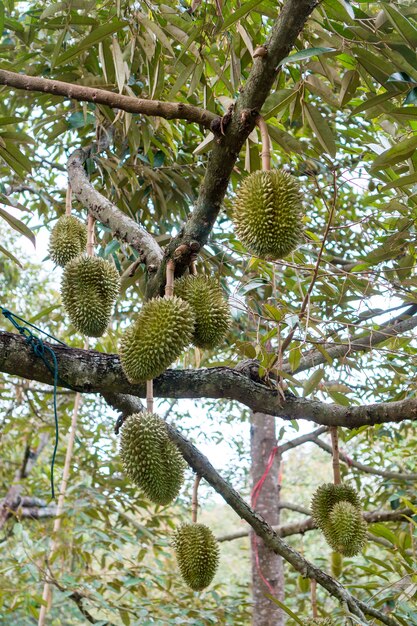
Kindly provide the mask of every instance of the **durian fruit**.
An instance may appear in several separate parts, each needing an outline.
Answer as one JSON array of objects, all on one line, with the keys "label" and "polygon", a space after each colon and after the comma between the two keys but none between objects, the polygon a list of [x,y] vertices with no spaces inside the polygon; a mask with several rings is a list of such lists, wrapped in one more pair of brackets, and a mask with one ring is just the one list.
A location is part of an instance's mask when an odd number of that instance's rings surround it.
[{"label": "durian fruit", "polygon": [[194,328],[195,319],[190,304],[175,296],[171,298],[157,298],[147,301],[135,321],[129,326],[121,337],[120,348],[120,359],[123,370],[129,382],[135,383],[155,378],[161,374],[170,364],[178,358],[183,350],[191,342]]},{"label": "durian fruit", "polygon": [[269,171],[257,171],[247,176],[237,192],[232,217],[236,230],[237,235],[243,244],[251,253],[268,260],[282,259],[295,249],[300,241],[302,229],[302,213],[301,194],[297,180],[284,170],[273,170]]},{"label": "durian fruit", "polygon": [[173,545],[175,549],[178,565],[182,576],[187,585],[195,591],[200,591],[210,584],[215,574],[218,565],[219,557],[219,546],[211,530],[206,525],[198,523],[182,524],[175,532],[173,538]]},{"label": "durian fruit", "polygon": [[334,622],[331,618],[327,617],[328,618],[314,618],[310,619],[305,622],[305,626],[336,626]]},{"label": "durian fruit", "polygon": [[333,507],[337,502],[344,501],[350,502],[351,504],[360,508],[361,504],[359,496],[355,489],[349,485],[342,483],[336,485],[332,483],[327,483],[318,487],[318,488],[313,496],[311,504],[312,514],[315,521],[321,529],[327,524],[330,513]]},{"label": "durian fruit", "polygon": [[140,487],[152,502],[163,505],[169,504],[178,494],[182,485],[184,477],[185,462],[178,449],[168,436],[165,422],[155,414],[147,412],[142,412],[128,417],[121,428],[120,454],[125,472],[134,483]]},{"label": "durian fruit", "polygon": [[73,259],[65,266],[62,278],[61,293],[64,306],[72,323],[79,332],[91,337],[98,337],[104,334],[110,320],[114,303],[120,288],[120,280],[119,275],[114,265],[106,260],[99,257],[83,255]]},{"label": "durian fruit", "polygon": [[331,572],[333,577],[338,578],[341,576],[343,569],[343,558],[340,552],[334,551],[332,551],[331,556]]},{"label": "durian fruit", "polygon": [[340,501],[335,504],[329,516],[329,519],[324,532],[326,539],[331,547],[335,550],[346,556],[354,556],[361,551],[366,541],[367,524],[363,518],[361,508],[346,501]]},{"label": "durian fruit", "polygon": [[49,244],[49,254],[53,262],[58,265],[63,267],[72,259],[82,254],[86,247],[87,239],[87,226],[75,217],[70,215],[63,215],[56,223],[51,233]]},{"label": "durian fruit", "polygon": [[230,314],[229,307],[218,282],[213,278],[203,275],[189,275],[179,279],[174,282],[174,293],[181,298],[189,303],[195,315],[195,323],[193,339],[194,345],[201,348],[212,349],[221,343],[230,325]]}]

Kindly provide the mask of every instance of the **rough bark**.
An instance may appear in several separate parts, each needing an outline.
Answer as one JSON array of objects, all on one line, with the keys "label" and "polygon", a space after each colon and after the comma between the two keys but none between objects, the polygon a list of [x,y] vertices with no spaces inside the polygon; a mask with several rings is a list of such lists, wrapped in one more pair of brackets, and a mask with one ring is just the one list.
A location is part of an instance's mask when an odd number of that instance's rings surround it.
[{"label": "rough bark", "polygon": [[[282,558],[264,545],[255,534],[251,532],[251,550],[253,611],[252,626],[283,626],[285,622],[284,617],[285,613],[264,594],[270,593],[283,602],[284,598],[284,575]],[[252,488],[256,485],[263,475],[267,466],[270,453],[276,445],[275,417],[262,413],[252,413],[251,422],[251,466]],[[256,511],[264,517],[272,527],[279,525],[280,512],[279,503],[279,477],[280,457],[277,455],[259,493],[256,503]]]},{"label": "rough bark", "polygon": [[[225,398],[238,401],[255,411],[268,413],[286,420],[302,419],[323,425],[353,428],[360,426],[417,419],[417,399],[411,398],[402,401],[347,407],[296,397],[288,393],[283,401],[277,389],[253,381],[243,374],[226,367],[194,370],[168,370],[154,380],[154,397],[175,398]],[[146,384],[131,385],[125,378],[117,355],[47,344],[53,349],[57,358],[60,386],[85,393],[121,393],[145,398],[146,394]],[[0,371],[39,382],[53,384],[53,376],[40,358],[36,357],[23,337],[10,333],[0,332]]]},{"label": "rough bark", "polygon": [[27,91],[36,91],[65,97],[71,99],[102,104],[128,112],[146,115],[162,117],[166,119],[183,119],[190,122],[195,122],[209,129],[214,120],[218,119],[217,115],[202,108],[182,103],[174,103],[142,99],[123,95],[102,89],[89,87],[40,77],[27,75],[4,70],[0,70],[0,84]]}]

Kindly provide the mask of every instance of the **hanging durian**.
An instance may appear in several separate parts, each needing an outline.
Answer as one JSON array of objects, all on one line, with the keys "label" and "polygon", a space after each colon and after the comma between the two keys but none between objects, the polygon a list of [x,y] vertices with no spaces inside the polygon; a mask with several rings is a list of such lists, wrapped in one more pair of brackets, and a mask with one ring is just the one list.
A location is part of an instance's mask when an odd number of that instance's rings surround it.
[{"label": "hanging durian", "polygon": [[121,338],[120,345],[120,359],[123,370],[129,382],[135,383],[155,378],[161,374],[172,362],[176,360],[192,340],[195,319],[190,304],[175,296],[171,298],[157,298],[147,301],[133,324],[127,328]]},{"label": "hanging durian", "polygon": [[174,282],[174,293],[181,298],[189,303],[195,316],[195,324],[193,338],[194,345],[201,348],[210,349],[214,348],[222,342],[230,325],[230,314],[229,307],[218,282],[213,278],[203,275],[189,275],[179,279]]},{"label": "hanging durian", "polygon": [[210,584],[216,572],[219,559],[219,546],[210,528],[200,523],[193,523],[189,524],[184,524],[175,531],[173,538],[173,545],[175,549],[179,568],[184,581],[195,591],[200,591]]},{"label": "hanging durian", "polygon": [[282,259],[295,249],[300,241],[302,230],[302,213],[301,194],[297,180],[284,170],[272,170],[268,171],[257,171],[247,176],[237,192],[232,217],[236,230],[237,235],[244,245],[251,253],[268,260]]},{"label": "hanging durian", "polygon": [[72,259],[82,254],[85,249],[87,241],[87,226],[75,217],[70,215],[63,215],[56,223],[51,233],[49,244],[49,254],[52,261],[58,265],[63,267]]},{"label": "hanging durian", "polygon": [[354,556],[362,550],[366,540],[366,523],[362,515],[360,499],[355,489],[343,483],[339,484],[327,483],[319,487],[314,494],[311,505],[313,518],[318,526],[322,531],[329,545],[335,550],[346,556]]},{"label": "hanging durian", "polygon": [[165,422],[155,414],[147,412],[142,412],[128,417],[121,428],[120,454],[125,472],[134,483],[140,487],[152,502],[163,505],[169,504],[178,494],[182,485],[184,477],[185,462],[178,449],[168,436]]},{"label": "hanging durian", "polygon": [[83,255],[71,260],[65,267],[62,278],[61,293],[64,306],[72,323],[79,332],[91,337],[99,337],[104,333],[110,320],[114,303],[120,288],[120,280],[118,272],[113,264],[102,258]]}]

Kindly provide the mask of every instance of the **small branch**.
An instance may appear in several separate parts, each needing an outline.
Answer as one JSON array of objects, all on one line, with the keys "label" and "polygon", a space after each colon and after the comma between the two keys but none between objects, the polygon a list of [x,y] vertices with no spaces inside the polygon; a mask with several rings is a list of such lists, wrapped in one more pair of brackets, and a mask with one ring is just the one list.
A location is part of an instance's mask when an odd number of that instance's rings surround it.
[{"label": "small branch", "polygon": [[72,205],[72,192],[70,184],[68,183],[67,187],[66,196],[66,200],[65,205],[66,209],[65,213],[67,216],[71,215]]},{"label": "small branch", "polygon": [[151,379],[146,381],[146,398],[147,410],[149,413],[153,413],[154,408],[154,404],[153,383],[153,379]]},{"label": "small branch", "polygon": [[192,521],[193,523],[197,523],[198,513],[198,490],[201,479],[201,476],[197,474],[195,477],[193,486],[192,499]]},{"label": "small branch", "polygon": [[165,293],[165,297],[169,298],[173,297],[174,293],[174,279],[175,267],[175,263],[171,258],[166,265],[166,276]]},{"label": "small branch", "polygon": [[88,215],[87,228],[87,255],[92,256],[94,256],[95,234],[94,236],[95,222],[95,218],[90,214]]},{"label": "small branch", "polygon": [[181,119],[199,124],[209,129],[213,121],[219,119],[217,115],[204,109],[183,103],[173,103],[142,99],[123,95],[101,89],[33,76],[8,71],[0,69],[0,85],[4,85],[18,89],[29,91],[35,91],[63,96],[77,101],[101,104],[128,112],[161,117],[168,119]]},{"label": "small branch", "polygon": [[337,427],[331,426],[330,430],[332,445],[332,464],[333,470],[334,484],[337,485],[341,484],[340,464],[339,459],[339,453],[338,434]]},{"label": "small branch", "polygon": [[308,442],[312,442],[316,443],[318,436],[322,434],[328,430],[326,426],[322,426],[314,431],[293,439],[278,446],[279,454],[281,455],[289,450],[304,444]]},{"label": "small branch", "polygon": [[317,601],[317,582],[315,579],[311,579],[311,602],[312,614],[313,618],[317,618],[318,616]]},{"label": "small branch", "polygon": [[271,163],[270,140],[267,125],[265,121],[262,116],[257,116],[256,123],[259,128],[261,136],[262,146],[261,159],[262,157],[262,171],[269,171],[271,168]]},{"label": "small branch", "polygon": [[[87,207],[90,214],[103,224],[110,228],[114,236],[128,243],[141,255],[148,268],[158,269],[163,257],[162,250],[153,237],[135,221],[126,215],[109,200],[97,191],[90,182],[84,169],[84,162],[92,155],[93,145],[88,149],[76,149],[68,159],[67,167],[69,180],[73,191],[80,203]],[[108,143],[108,139],[100,144],[99,149],[103,149]]]}]

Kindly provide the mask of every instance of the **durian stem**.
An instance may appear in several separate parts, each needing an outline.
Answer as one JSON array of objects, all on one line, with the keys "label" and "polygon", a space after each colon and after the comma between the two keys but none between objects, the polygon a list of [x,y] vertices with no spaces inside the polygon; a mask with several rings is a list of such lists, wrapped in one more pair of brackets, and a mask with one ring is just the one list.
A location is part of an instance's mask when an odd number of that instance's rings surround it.
[{"label": "durian stem", "polygon": [[174,280],[175,262],[171,259],[167,261],[166,270],[166,276],[165,297],[169,298],[174,296]]},{"label": "durian stem", "polygon": [[332,446],[332,454],[333,462],[332,460],[333,467],[334,485],[341,484],[340,464],[339,453],[338,435],[338,431],[336,426],[332,426],[330,429],[331,438]]},{"label": "durian stem", "polygon": [[90,256],[94,256],[94,249],[95,235],[94,237],[95,218],[90,214],[88,215],[87,230],[87,254]]},{"label": "durian stem", "polygon": [[147,410],[149,413],[153,413],[154,402],[153,387],[153,379],[151,379],[146,381],[146,396]]},{"label": "durian stem", "polygon": [[317,598],[317,582],[315,579],[311,579],[311,601],[312,615],[314,619],[318,617]]},{"label": "durian stem", "polygon": [[196,260],[192,260],[192,262],[190,264],[190,274],[196,276],[197,274]]},{"label": "durian stem", "polygon": [[72,205],[72,190],[70,185],[68,181],[68,183],[66,195],[66,204],[65,202],[66,212],[65,210],[66,215],[71,215]]},{"label": "durian stem", "polygon": [[262,145],[262,150],[261,154],[262,162],[262,171],[269,171],[271,168],[271,163],[270,140],[267,125],[265,121],[262,116],[258,116],[256,122],[256,123],[260,130]]},{"label": "durian stem", "polygon": [[197,523],[198,511],[198,489],[201,479],[201,475],[196,474],[193,487],[192,500],[192,521],[193,523]]}]

